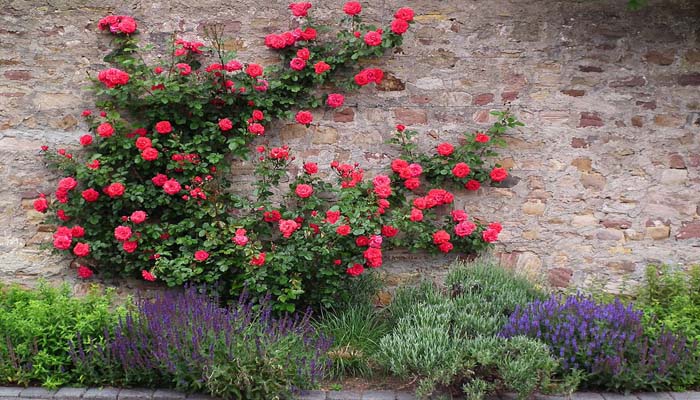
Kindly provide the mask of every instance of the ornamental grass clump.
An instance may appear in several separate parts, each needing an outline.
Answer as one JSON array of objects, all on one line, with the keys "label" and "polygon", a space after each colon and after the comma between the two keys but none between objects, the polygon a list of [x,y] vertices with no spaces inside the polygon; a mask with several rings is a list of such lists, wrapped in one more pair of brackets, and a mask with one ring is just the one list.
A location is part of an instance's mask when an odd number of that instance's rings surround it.
[{"label": "ornamental grass clump", "polygon": [[685,337],[677,335],[665,330],[653,339],[646,335],[642,321],[643,313],[634,309],[632,305],[625,305],[618,300],[608,304],[602,304],[582,295],[563,298],[555,296],[543,301],[537,300],[525,306],[517,308],[501,332],[503,338],[523,335],[543,341],[548,345],[553,355],[560,359],[561,372],[566,374],[579,369],[586,375],[583,383],[586,387],[623,391],[646,390],[682,390],[697,384],[700,377],[700,360],[694,355],[696,344],[688,344]]},{"label": "ornamental grass clump", "polygon": [[236,399],[271,399],[285,396],[295,390],[312,387],[323,374],[327,363],[325,355],[332,341],[319,333],[312,326],[309,313],[274,317],[269,304],[258,307],[244,294],[235,305],[225,308],[220,307],[217,299],[191,287],[182,292],[159,293],[154,300],[142,300],[120,320],[113,333],[105,332],[104,343],[84,346],[79,340],[71,351],[74,362],[82,373],[83,384],[97,385],[167,387],[190,392],[205,392],[218,397]]}]

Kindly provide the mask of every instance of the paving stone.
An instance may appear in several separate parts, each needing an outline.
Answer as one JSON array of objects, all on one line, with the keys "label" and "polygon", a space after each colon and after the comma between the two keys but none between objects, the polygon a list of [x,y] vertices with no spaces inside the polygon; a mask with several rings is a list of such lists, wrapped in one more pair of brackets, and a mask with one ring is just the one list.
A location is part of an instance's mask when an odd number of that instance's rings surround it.
[{"label": "paving stone", "polygon": [[568,396],[560,395],[553,395],[535,394],[534,398],[536,399],[534,400],[565,400],[570,398]]},{"label": "paving stone", "polygon": [[693,391],[690,391],[686,392],[671,392],[669,393],[671,397],[675,400],[700,400],[700,392]]},{"label": "paving stone", "polygon": [[65,387],[59,389],[54,396],[54,399],[69,400],[77,400],[81,399],[84,394],[86,393],[87,389],[85,388],[77,388]]},{"label": "paving stone", "polygon": [[362,393],[355,391],[331,391],[327,393],[327,400],[362,400]]},{"label": "paving stone", "polygon": [[397,392],[396,395],[396,399],[399,400],[416,400],[416,398],[414,394],[413,393],[403,392]]},{"label": "paving stone", "polygon": [[185,399],[186,395],[184,393],[171,390],[163,390],[159,389],[154,392],[152,398],[154,400],[180,400]]},{"label": "paving stone", "polygon": [[113,400],[117,399],[120,391],[120,389],[112,388],[89,388],[83,395],[82,399],[99,400]]},{"label": "paving stone", "polygon": [[326,400],[327,396],[327,391],[313,390],[311,391],[303,391],[299,397],[300,400]]},{"label": "paving stone", "polygon": [[0,397],[18,397],[21,392],[22,392],[23,388],[17,387],[0,387]]},{"label": "paving stone", "polygon": [[589,392],[577,392],[573,394],[572,394],[571,398],[574,400],[604,400],[603,396],[599,393]]},{"label": "paving stone", "polygon": [[636,397],[641,400],[673,400],[673,399],[669,393],[665,392],[652,392],[650,393],[638,393],[637,392]]},{"label": "paving stone", "polygon": [[367,391],[363,392],[362,396],[362,400],[395,400],[396,396],[395,392],[387,390],[373,390],[371,391]]},{"label": "paving stone", "polygon": [[56,390],[49,390],[39,387],[31,387],[29,388],[24,388],[21,392],[19,397],[28,398],[51,399],[56,392]]},{"label": "paving stone", "polygon": [[201,393],[195,393],[191,394],[188,394],[186,398],[188,400],[213,400],[217,399],[217,398]]},{"label": "paving stone", "polygon": [[599,393],[607,400],[637,400],[636,396],[631,394],[629,395],[625,395],[617,393]]},{"label": "paving stone", "polygon": [[151,389],[122,389],[118,396],[118,400],[137,400],[150,399],[155,391]]}]

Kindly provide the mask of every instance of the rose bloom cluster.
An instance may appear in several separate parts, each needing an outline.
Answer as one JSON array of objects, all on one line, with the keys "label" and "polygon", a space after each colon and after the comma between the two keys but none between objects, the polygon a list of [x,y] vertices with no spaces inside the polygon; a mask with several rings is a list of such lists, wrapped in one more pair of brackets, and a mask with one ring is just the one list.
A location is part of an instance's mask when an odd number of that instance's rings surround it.
[{"label": "rose bloom cluster", "polygon": [[135,32],[137,28],[137,24],[135,20],[129,16],[115,15],[110,15],[101,19],[98,23],[98,28],[101,30],[107,30],[113,34],[124,34],[129,35]]}]

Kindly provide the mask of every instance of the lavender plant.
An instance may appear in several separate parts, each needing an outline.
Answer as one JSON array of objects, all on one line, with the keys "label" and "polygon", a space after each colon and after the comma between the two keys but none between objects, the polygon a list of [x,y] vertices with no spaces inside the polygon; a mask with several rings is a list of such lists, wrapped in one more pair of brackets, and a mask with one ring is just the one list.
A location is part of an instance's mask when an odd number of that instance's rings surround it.
[{"label": "lavender plant", "polygon": [[310,313],[287,315],[277,318],[271,314],[271,307],[266,305],[258,309],[244,294],[235,305],[225,308],[220,307],[217,299],[191,287],[182,292],[159,293],[154,300],[143,300],[120,321],[113,334],[107,333],[103,344],[85,347],[79,340],[71,351],[74,362],[82,372],[85,384],[132,386],[165,386],[185,391],[205,392],[218,397],[234,399],[261,399],[284,398],[296,389],[311,387],[322,375],[326,365],[326,353],[332,342],[316,331],[310,322]]},{"label": "lavender plant", "polygon": [[502,337],[511,337],[522,335],[538,339],[548,344],[552,354],[560,359],[561,372],[565,374],[581,369],[586,375],[583,384],[589,387],[623,391],[644,390],[683,390],[700,382],[700,362],[695,354],[696,344],[688,344],[686,338],[667,331],[661,332],[657,338],[652,339],[645,335],[642,321],[643,313],[634,309],[632,305],[624,305],[619,300],[606,304],[601,304],[589,297],[578,295],[564,298],[553,296],[543,301],[537,300],[523,307],[517,308],[501,332]]}]

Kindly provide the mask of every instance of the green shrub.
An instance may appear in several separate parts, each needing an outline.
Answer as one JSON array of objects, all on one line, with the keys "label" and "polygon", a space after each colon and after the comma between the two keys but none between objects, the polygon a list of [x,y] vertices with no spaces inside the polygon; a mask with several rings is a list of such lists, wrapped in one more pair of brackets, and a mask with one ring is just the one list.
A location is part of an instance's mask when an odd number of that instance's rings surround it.
[{"label": "green shrub", "polygon": [[320,331],[327,336],[333,338],[333,345],[327,354],[333,363],[328,375],[334,378],[341,378],[347,376],[367,376],[371,373],[380,338],[388,332],[388,326],[371,304],[364,303],[349,307],[337,313],[326,313],[317,325]]},{"label": "green shrub", "polygon": [[523,338],[506,339],[496,336],[516,307],[545,296],[528,281],[486,259],[480,259],[470,264],[457,263],[451,269],[443,287],[425,282],[418,287],[399,289],[389,311],[395,325],[391,332],[380,340],[378,359],[388,370],[401,377],[418,379],[417,396],[427,397],[440,387],[461,388],[469,398],[479,398],[493,391],[503,389],[515,391],[522,398],[545,387],[549,388],[551,375],[558,367],[557,361],[550,356],[547,347],[535,340]]},{"label": "green shrub", "polygon": [[700,266],[693,267],[687,271],[673,271],[667,266],[649,266],[646,271],[646,281],[638,290],[635,306],[644,312],[644,325],[648,333],[653,336],[658,336],[663,325],[675,333],[684,335],[691,341],[700,341]]},{"label": "green shrub", "polygon": [[16,287],[0,288],[0,382],[7,384],[29,385],[37,382],[50,389],[75,382],[76,377],[69,352],[71,343],[80,340],[85,343],[99,341],[105,331],[114,325],[122,307],[113,312],[113,291],[107,291],[104,295],[93,288],[85,298],[73,298],[69,287],[65,285],[57,288],[42,283],[37,290],[27,290]]}]

